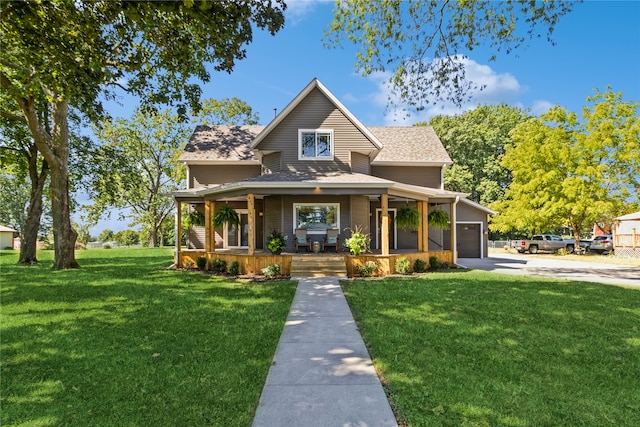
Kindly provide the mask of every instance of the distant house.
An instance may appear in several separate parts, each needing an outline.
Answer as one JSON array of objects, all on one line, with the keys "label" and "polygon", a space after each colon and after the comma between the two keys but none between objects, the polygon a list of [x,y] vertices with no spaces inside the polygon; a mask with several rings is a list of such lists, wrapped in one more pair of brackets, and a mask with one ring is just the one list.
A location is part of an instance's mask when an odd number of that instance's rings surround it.
[{"label": "distant house", "polygon": [[[312,240],[321,240],[329,229],[338,230],[341,243],[350,235],[349,229],[358,228],[371,235],[372,250],[382,256],[402,252],[439,254],[454,265],[459,257],[486,258],[488,245],[487,218],[493,211],[466,198],[466,194],[445,190],[443,182],[444,169],[453,163],[433,128],[426,126],[365,127],[318,79],[313,79],[267,126],[197,126],[179,159],[187,168],[187,188],[171,193],[181,213],[180,206],[188,205],[191,212],[197,211],[209,218],[223,205],[234,208],[240,217],[240,226],[211,227],[210,220],[191,229],[189,250],[203,249],[205,253],[244,249],[250,257],[258,250],[264,251],[269,233],[274,229],[288,236],[286,252],[294,252],[294,236],[299,229],[305,229]],[[404,230],[396,225],[395,217],[403,207],[416,208],[422,221],[418,230]],[[427,226],[426,216],[433,210],[442,210],[449,215],[449,227],[443,230]],[[178,261],[181,248],[177,247]]]},{"label": "distant house", "polygon": [[613,234],[614,249],[616,256],[640,258],[640,212],[637,212],[615,218]]},{"label": "distant house", "polygon": [[13,249],[13,239],[14,233],[17,233],[17,230],[4,226],[0,226],[0,249]]}]

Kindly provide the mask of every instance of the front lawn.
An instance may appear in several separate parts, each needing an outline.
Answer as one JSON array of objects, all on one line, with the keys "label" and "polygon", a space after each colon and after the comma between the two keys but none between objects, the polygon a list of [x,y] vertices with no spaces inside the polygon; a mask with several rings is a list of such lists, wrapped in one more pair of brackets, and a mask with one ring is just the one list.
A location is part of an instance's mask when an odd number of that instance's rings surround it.
[{"label": "front lawn", "polygon": [[640,291],[596,284],[535,279],[478,272],[430,273],[419,278],[390,278],[379,280],[342,282],[346,296],[400,421],[410,426],[636,426],[640,425]]},{"label": "front lawn", "polygon": [[84,426],[200,426],[209,425],[246,426],[250,424],[295,291],[295,282],[275,282],[256,285],[180,271],[166,270],[172,259],[172,249],[98,249],[78,252],[77,257],[82,267],[77,270],[51,272],[51,252],[39,251],[40,265],[27,267],[16,265],[17,252],[2,251],[0,256],[1,312],[1,408],[0,425],[41,426],[73,425]]}]

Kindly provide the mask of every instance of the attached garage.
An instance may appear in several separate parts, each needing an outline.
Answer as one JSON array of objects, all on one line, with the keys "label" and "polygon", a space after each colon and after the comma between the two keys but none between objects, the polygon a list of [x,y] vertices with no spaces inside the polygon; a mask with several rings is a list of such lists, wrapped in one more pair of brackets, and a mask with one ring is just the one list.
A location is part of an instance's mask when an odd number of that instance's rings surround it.
[{"label": "attached garage", "polygon": [[480,223],[456,223],[458,254],[458,258],[482,258],[482,228]]}]

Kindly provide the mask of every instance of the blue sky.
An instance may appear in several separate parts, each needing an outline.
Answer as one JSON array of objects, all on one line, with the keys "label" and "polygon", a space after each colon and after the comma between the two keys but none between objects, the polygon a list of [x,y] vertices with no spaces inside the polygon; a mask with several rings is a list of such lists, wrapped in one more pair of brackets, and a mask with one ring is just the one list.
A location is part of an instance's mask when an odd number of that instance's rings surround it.
[{"label": "blue sky", "polygon": [[[526,108],[538,114],[557,104],[577,112],[585,105],[587,96],[592,95],[596,87],[603,91],[609,85],[629,100],[640,100],[640,0],[628,1],[589,1],[576,5],[575,10],[561,20],[553,35],[555,47],[543,39],[533,41],[529,47],[509,55],[499,56],[496,61],[488,62],[489,52],[481,49],[470,53],[467,75],[488,86],[464,107],[469,110],[479,104],[493,104],[502,102]],[[453,114],[461,110],[449,105],[438,105],[404,121],[386,111],[387,91],[382,76],[361,77],[354,72],[355,47],[346,44],[344,49],[330,50],[323,47],[323,34],[332,18],[333,2],[289,1],[285,27],[274,36],[261,31],[254,32],[254,42],[247,47],[247,59],[238,62],[233,74],[214,74],[211,82],[204,87],[204,96],[216,98],[237,97],[248,103],[259,113],[261,124],[266,124],[273,118],[274,108],[281,110],[315,76],[367,126],[411,124],[437,114]]]},{"label": "blue sky", "polygon": [[[578,113],[597,87],[603,92],[609,84],[614,91],[623,93],[624,99],[640,101],[640,0],[624,1],[589,1],[576,5],[575,10],[561,20],[553,35],[555,47],[543,39],[534,41],[526,48],[509,55],[498,56],[496,61],[489,62],[490,53],[482,48],[470,53],[467,75],[486,86],[464,109],[471,109],[480,104],[504,103],[529,109],[536,114],[544,113],[551,105],[559,105]],[[261,124],[267,124],[274,116],[274,108],[280,111],[316,76],[355,116],[368,126],[393,125],[409,125],[437,114],[453,114],[462,112],[460,108],[439,104],[407,119],[387,111],[387,90],[382,76],[360,77],[354,69],[356,47],[345,45],[344,49],[328,50],[323,45],[324,32],[332,19],[333,1],[288,1],[285,27],[274,36],[262,31],[254,31],[254,42],[247,47],[247,58],[237,63],[234,72],[213,74],[211,82],[203,87],[205,98],[219,99],[236,97],[248,103],[259,115]],[[96,234],[106,227],[117,231],[127,228],[127,221],[120,222],[112,218],[91,229]],[[114,116],[129,117],[136,103],[126,102],[126,106],[111,105],[109,109]]]}]

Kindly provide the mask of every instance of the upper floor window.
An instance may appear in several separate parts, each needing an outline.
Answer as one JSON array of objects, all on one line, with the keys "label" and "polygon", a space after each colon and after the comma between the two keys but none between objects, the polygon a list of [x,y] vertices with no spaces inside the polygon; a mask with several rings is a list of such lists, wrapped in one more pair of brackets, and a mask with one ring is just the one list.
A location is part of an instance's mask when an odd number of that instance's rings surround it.
[{"label": "upper floor window", "polygon": [[327,130],[321,129],[313,130],[301,129],[299,132],[299,160],[332,160],[334,155],[333,138],[333,130]]}]

